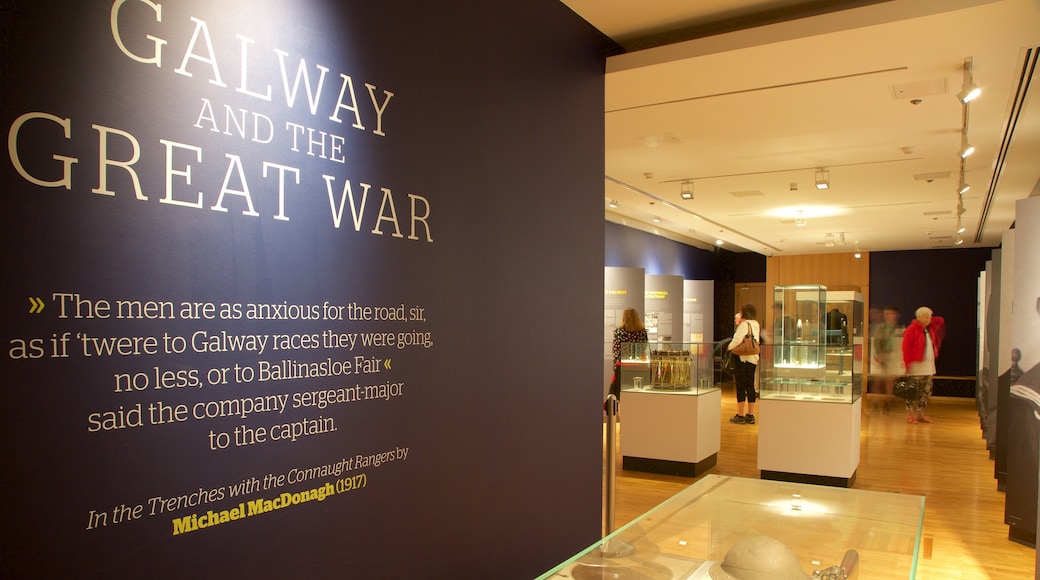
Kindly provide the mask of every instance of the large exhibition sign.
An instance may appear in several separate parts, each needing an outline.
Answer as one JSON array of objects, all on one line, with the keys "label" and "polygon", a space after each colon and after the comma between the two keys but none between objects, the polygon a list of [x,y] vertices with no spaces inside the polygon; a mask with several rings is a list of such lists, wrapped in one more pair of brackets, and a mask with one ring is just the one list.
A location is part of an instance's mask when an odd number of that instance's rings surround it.
[{"label": "large exhibition sign", "polygon": [[[287,571],[323,576],[349,565],[359,572],[380,570],[397,550],[420,554],[449,545],[436,531],[464,540],[479,535],[478,511],[459,476],[487,486],[482,500],[496,502],[524,487],[511,468],[487,474],[488,447],[505,436],[497,425],[486,428],[490,410],[506,406],[509,387],[530,384],[525,370],[501,378],[502,394],[488,395],[485,365],[503,365],[483,351],[521,353],[527,337],[515,333],[496,343],[498,331],[477,326],[477,312],[486,317],[499,283],[477,280],[500,245],[514,267],[542,259],[552,275],[559,241],[543,235],[525,244],[499,237],[510,229],[493,223],[501,207],[488,187],[517,160],[479,151],[496,90],[458,82],[476,67],[414,44],[427,22],[403,3],[74,1],[5,2],[2,53],[7,158],[2,169],[4,223],[3,358],[3,569],[13,574],[146,575],[195,560],[216,574]],[[589,374],[587,424],[598,419],[597,305],[576,314],[586,324],[591,364],[564,368],[552,352],[544,359],[565,382]],[[601,170],[592,164],[592,189],[561,209],[574,215],[599,206]],[[582,522],[566,530],[598,530],[598,497],[590,495]],[[598,294],[599,267],[592,253],[591,282],[578,284],[577,292]],[[500,321],[532,319],[535,300]],[[554,436],[570,439],[572,427],[559,423]],[[513,134],[518,146],[541,137]],[[593,214],[586,221],[600,231],[602,217]],[[462,166],[472,152],[479,171]],[[483,358],[460,364],[467,352]],[[419,565],[395,562],[400,571]]]}]

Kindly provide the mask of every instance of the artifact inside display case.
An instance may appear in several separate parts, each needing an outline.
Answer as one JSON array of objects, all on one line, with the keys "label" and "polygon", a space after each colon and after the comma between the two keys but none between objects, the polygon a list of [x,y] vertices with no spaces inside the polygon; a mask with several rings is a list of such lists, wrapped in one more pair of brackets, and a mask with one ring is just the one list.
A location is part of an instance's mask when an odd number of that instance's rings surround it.
[{"label": "artifact inside display case", "polygon": [[828,580],[914,578],[924,512],[924,497],[918,496],[714,475],[706,475],[682,492],[540,577],[547,579],[573,578],[754,580],[795,578]]},{"label": "artifact inside display case", "polygon": [[655,389],[676,390],[684,390],[692,387],[691,382],[691,366],[690,352],[686,350],[652,350],[651,355],[651,388]]}]

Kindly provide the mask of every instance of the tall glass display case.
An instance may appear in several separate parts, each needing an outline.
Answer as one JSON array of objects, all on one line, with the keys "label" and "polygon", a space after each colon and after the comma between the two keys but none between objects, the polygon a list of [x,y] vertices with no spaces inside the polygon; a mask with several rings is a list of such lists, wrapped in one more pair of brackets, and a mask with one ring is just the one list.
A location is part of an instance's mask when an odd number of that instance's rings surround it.
[{"label": "tall glass display case", "polygon": [[826,287],[817,285],[805,286],[774,286],[774,305],[772,366],[781,377],[821,377],[826,364],[824,353],[825,338],[823,334],[825,328],[821,326],[822,315],[826,299]]},{"label": "tall glass display case", "polygon": [[861,293],[850,291],[828,291],[826,295],[827,303],[827,310],[824,318],[827,330],[825,354],[826,360],[826,375],[834,385],[833,393],[848,395],[850,400],[862,397],[864,345],[864,305]]},{"label": "tall glass display case", "polygon": [[918,496],[713,475],[705,476],[664,503],[540,577],[544,579],[585,579],[618,578],[625,579],[816,578],[829,580],[914,578],[921,546],[925,498]]},{"label": "tall glass display case", "polygon": [[715,465],[720,445],[720,426],[721,387],[714,382],[713,344],[690,342],[652,342],[642,347],[635,344],[623,350],[621,375],[622,395],[620,400],[622,465],[626,469],[691,477],[699,475]]},{"label": "tall glass display case", "polygon": [[863,300],[859,293],[848,291],[828,292],[826,286],[778,286],[774,288],[773,344],[765,346],[770,352],[770,364],[764,365],[761,386],[762,399],[805,400],[834,403],[852,403],[862,396],[863,318]]},{"label": "tall glass display case", "polygon": [[857,292],[830,292],[822,285],[775,286],[773,313],[773,342],[763,346],[768,363],[761,367],[758,462],[762,478],[851,487],[859,464],[860,444],[862,379],[863,301]]}]

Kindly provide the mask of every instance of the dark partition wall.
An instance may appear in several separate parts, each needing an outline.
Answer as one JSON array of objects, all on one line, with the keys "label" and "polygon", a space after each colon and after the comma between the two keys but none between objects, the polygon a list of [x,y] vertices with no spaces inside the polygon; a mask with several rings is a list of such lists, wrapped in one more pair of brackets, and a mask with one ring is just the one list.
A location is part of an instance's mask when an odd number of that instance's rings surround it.
[{"label": "dark partition wall", "polygon": [[[945,317],[947,332],[937,364],[937,375],[974,378],[977,374],[978,316],[977,306],[979,273],[985,270],[987,260],[991,258],[992,248],[968,248],[893,252],[875,252],[870,254],[870,298],[872,307],[897,306],[901,312],[901,322],[904,326],[913,320],[915,310],[921,306],[929,306],[936,314]],[[974,380],[945,384],[937,381],[935,394],[975,397]]]},{"label": "dark partition wall", "polygon": [[436,2],[299,0],[3,2],[1,118],[8,140],[0,175],[3,186],[2,403],[3,440],[0,577],[533,577],[600,536],[603,103],[603,62],[610,48],[597,33],[557,1]]}]

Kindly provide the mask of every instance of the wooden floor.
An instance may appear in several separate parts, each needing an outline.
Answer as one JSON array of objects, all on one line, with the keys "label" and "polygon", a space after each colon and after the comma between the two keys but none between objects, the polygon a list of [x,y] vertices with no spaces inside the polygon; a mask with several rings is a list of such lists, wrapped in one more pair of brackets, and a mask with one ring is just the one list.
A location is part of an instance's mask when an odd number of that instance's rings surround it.
[{"label": "wooden floor", "polygon": [[[904,410],[893,403],[886,413],[878,396],[868,395],[864,398],[861,443],[861,462],[852,488],[926,496],[922,547],[919,555],[917,579],[1010,579],[1034,578],[1036,551],[1007,539],[1008,527],[1003,524],[1004,494],[997,491],[991,459],[983,441],[974,400],[965,398],[932,397],[927,413],[935,419],[935,424],[906,424]],[[615,511],[615,526],[621,527],[697,480],[622,470],[618,450]],[[733,425],[727,420],[735,414],[735,399],[731,384],[723,391],[721,441],[717,464],[708,473],[757,478],[757,425]],[[618,442],[623,435],[623,405],[618,428]]]}]

